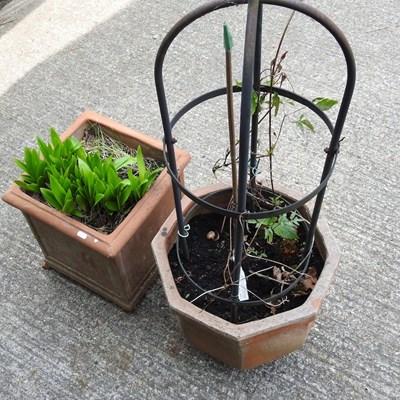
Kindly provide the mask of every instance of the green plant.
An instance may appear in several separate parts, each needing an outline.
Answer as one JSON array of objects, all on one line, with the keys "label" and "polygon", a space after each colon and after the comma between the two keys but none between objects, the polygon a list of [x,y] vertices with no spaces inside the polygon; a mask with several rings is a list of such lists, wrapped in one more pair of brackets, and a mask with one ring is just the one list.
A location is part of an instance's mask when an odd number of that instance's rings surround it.
[{"label": "green plant", "polygon": [[[297,107],[298,103],[277,93],[274,88],[283,88],[294,89],[287,75],[284,71],[283,64],[289,53],[288,51],[282,52],[282,48],[285,37],[296,11],[293,11],[286,24],[281,35],[275,54],[268,67],[261,71],[259,77],[258,82],[254,82],[254,88],[251,95],[251,114],[256,117],[258,121],[259,129],[263,121],[267,119],[267,125],[266,130],[268,141],[267,148],[263,151],[260,150],[260,139],[257,143],[257,150],[252,150],[258,160],[254,169],[250,174],[250,185],[254,192],[256,188],[255,178],[258,172],[261,159],[266,157],[269,161],[269,178],[272,191],[275,192],[274,187],[273,170],[275,150],[286,122],[293,123],[303,134],[305,131],[316,132],[313,122],[306,116],[305,106]],[[339,101],[325,97],[316,97],[312,101],[321,111],[328,111],[338,103]],[[218,159],[215,163],[212,170],[214,176],[219,169],[230,166],[233,162],[229,156],[233,153],[232,146],[225,151],[225,157]],[[239,80],[236,80],[236,87],[241,88],[243,83]]]},{"label": "green plant", "polygon": [[134,200],[137,201],[145,194],[153,182],[156,178],[158,174],[163,168],[157,168],[153,170],[150,167],[146,168],[143,155],[140,147],[138,147],[136,155],[137,161],[137,167],[138,175],[133,175],[132,171],[128,170],[128,179],[130,183],[131,187],[131,195]]},{"label": "green plant", "polygon": [[[271,61],[270,66],[260,73],[259,87],[267,87],[265,92],[259,91],[252,95],[252,103],[257,102],[253,106],[260,124],[264,119],[268,117],[267,133],[268,139],[268,148],[266,152],[269,162],[269,175],[272,192],[274,192],[273,165],[273,160],[274,152],[278,142],[285,123],[288,120],[293,123],[300,129],[302,133],[306,130],[315,132],[314,125],[303,113],[297,118],[291,118],[306,107],[302,107],[291,112],[284,111],[284,115],[281,117],[278,130],[274,130],[273,126],[272,117],[277,118],[281,109],[284,109],[286,105],[295,107],[296,103],[290,99],[282,98],[274,89],[274,87],[282,88],[287,82],[292,90],[293,88],[286,74],[283,69],[283,62],[288,55],[288,51],[281,53],[283,42],[296,11],[293,11],[288,20],[281,35],[274,58]],[[321,97],[317,97],[312,101],[323,111],[327,111],[337,104],[337,100]],[[253,177],[251,183],[252,187],[255,188],[255,177]],[[264,115],[258,116],[264,111]]]},{"label": "green plant", "polygon": [[[101,214],[111,215],[127,213],[137,201],[142,198],[163,168],[146,167],[146,163],[140,145],[136,151],[136,156],[129,155],[119,143],[114,145],[111,138],[107,137],[102,133],[101,140],[96,142],[98,146],[97,151],[90,147],[90,152],[86,151],[81,142],[73,136],[68,137],[65,141],[61,141],[56,131],[51,129],[51,143],[46,144],[40,137],[36,139],[39,149],[24,148],[24,160],[14,160],[23,172],[22,179],[14,181],[26,191],[40,193],[48,204],[67,215],[82,218],[86,215]],[[107,149],[101,149],[101,143],[107,143]],[[124,177],[122,170],[127,171],[128,178]]]},{"label": "green plant", "polygon": [[277,217],[273,217],[256,220],[251,220],[247,221],[251,224],[255,224],[256,229],[262,229],[264,233],[264,236],[268,243],[272,243],[275,235],[283,239],[296,240],[298,239],[298,225],[305,220],[295,212],[291,212],[289,216],[287,214],[283,214]]},{"label": "green plant", "polygon": [[76,206],[76,202],[74,201],[74,197],[71,190],[71,180],[67,176],[63,175],[59,175],[57,178],[50,174],[49,178],[49,182],[48,186],[40,189],[41,193],[46,201],[54,208],[68,215],[79,217],[83,217],[82,213]]},{"label": "green plant", "polygon": [[18,167],[24,171],[23,180],[15,180],[16,184],[28,191],[35,192],[40,192],[40,188],[44,186],[47,180],[47,173],[46,169],[47,163],[40,158],[40,153],[34,149],[24,148],[24,163],[20,160],[16,159],[15,161]]},{"label": "green plant", "polygon": [[268,257],[266,253],[262,251],[257,250],[255,247],[250,246],[246,249],[246,253],[249,255],[251,255],[260,258],[266,258]]},{"label": "green plant", "polygon": [[47,144],[39,137],[36,138],[39,150],[27,148],[24,149],[24,161],[15,159],[16,165],[23,170],[23,180],[16,180],[15,182],[27,191],[40,193],[41,188],[45,187],[49,180],[48,173],[50,172],[63,174],[67,171],[74,157],[85,157],[85,152],[81,144],[74,136],[67,138],[63,143],[60,139],[56,131],[51,127],[50,133],[51,139],[51,143]]},{"label": "green plant", "polygon": [[78,166],[75,170],[76,186],[76,200],[82,210],[89,211],[98,208],[103,208],[107,214],[111,214],[115,212],[123,213],[125,206],[130,194],[130,190],[129,181],[120,178],[117,172],[117,167],[121,168],[128,163],[135,162],[132,156],[130,160],[124,160],[118,159],[113,162],[111,156],[105,160],[101,159],[99,153],[87,154],[86,160],[78,159]]},{"label": "green plant", "polygon": [[280,207],[284,204],[284,200],[282,200],[281,196],[271,196],[270,198],[271,204],[275,207]]}]

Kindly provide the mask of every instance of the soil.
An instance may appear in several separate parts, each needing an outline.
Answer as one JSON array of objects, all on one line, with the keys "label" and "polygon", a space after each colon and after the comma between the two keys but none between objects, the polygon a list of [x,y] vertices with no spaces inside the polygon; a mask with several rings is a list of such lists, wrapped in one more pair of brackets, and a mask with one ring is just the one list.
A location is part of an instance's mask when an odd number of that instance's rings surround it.
[{"label": "soil", "polygon": [[[229,280],[229,273],[226,268],[230,253],[229,224],[222,216],[214,214],[205,214],[193,218],[190,222],[190,233],[187,241],[191,260],[186,261],[182,254],[180,258],[186,271],[194,282],[206,291],[221,288],[212,293],[226,299],[230,299],[233,286],[228,284]],[[246,277],[249,300],[255,300],[266,299],[270,296],[279,292],[290,284],[299,275],[296,271],[302,259],[302,253],[305,240],[305,227],[301,224],[298,232],[299,240],[289,240],[280,238],[275,235],[271,244],[267,242],[261,229],[257,234],[251,246],[258,255],[263,255],[261,259],[246,255],[241,263]],[[314,246],[306,274],[289,294],[278,300],[251,307],[240,306],[238,310],[237,323],[243,323],[263,318],[298,307],[305,302],[315,284],[323,267],[324,262],[317,248]],[[200,308],[231,322],[231,304],[215,298],[208,294],[201,296],[202,291],[195,287],[185,275],[179,264],[175,245],[169,253],[169,258],[174,278],[180,295]],[[247,244],[251,241],[256,231],[255,225],[248,224],[246,234]],[[266,256],[270,261],[265,261]]]}]

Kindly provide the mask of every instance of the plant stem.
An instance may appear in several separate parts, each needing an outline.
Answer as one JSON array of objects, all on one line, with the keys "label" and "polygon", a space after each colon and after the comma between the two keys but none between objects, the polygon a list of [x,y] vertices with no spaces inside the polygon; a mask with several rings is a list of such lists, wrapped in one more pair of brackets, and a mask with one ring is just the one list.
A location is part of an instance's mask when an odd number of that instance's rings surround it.
[{"label": "plant stem", "polygon": [[274,187],[273,174],[273,160],[272,125],[272,100],[273,92],[272,88],[274,83],[275,77],[276,72],[277,62],[286,33],[296,11],[293,11],[290,16],[286,24],[281,36],[275,56],[271,63],[270,80],[269,103],[268,102],[269,113],[268,117],[269,121],[268,132],[269,146],[269,150],[268,154],[269,158],[269,168],[271,188],[272,192],[275,193]]},{"label": "plant stem", "polygon": [[[259,115],[258,103],[256,109],[252,116],[251,127],[252,127],[251,134],[250,170],[250,187],[253,194],[255,194],[257,185],[256,181],[258,161],[257,157],[258,137]],[[262,37],[262,26],[263,8],[263,4],[260,2],[258,12],[256,40],[255,55],[254,68],[253,89],[257,94],[258,97],[257,104],[260,96],[261,76],[261,59]],[[250,199],[250,211],[255,212],[255,203],[253,195]]]}]

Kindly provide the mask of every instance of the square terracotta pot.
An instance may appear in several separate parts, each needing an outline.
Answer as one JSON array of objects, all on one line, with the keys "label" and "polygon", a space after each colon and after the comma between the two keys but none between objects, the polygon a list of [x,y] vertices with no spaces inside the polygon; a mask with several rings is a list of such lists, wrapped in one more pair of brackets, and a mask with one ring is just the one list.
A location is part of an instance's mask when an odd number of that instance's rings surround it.
[{"label": "square terracotta pot", "polygon": [[[103,234],[34,199],[23,191],[19,186],[13,184],[3,196],[3,200],[22,211],[44,254],[44,266],[54,269],[119,305],[126,310],[132,310],[146,291],[156,274],[156,269],[150,246],[151,241],[163,222],[174,208],[172,186],[166,169],[164,170],[155,181],[144,197],[140,200],[121,224],[109,235]],[[120,141],[131,147],[136,148],[140,145],[144,155],[163,161],[161,142],[144,135],[90,111],[85,111],[61,136],[62,141],[72,135],[81,140],[85,129],[94,123],[100,124],[111,137]],[[189,153],[176,149],[177,164],[180,178],[183,181],[183,171],[190,159]]]},{"label": "square terracotta pot", "polygon": [[[169,265],[168,254],[177,239],[177,223],[174,211],[163,225],[161,229],[152,242],[152,246],[166,296],[170,306],[178,320],[183,336],[198,348],[219,360],[235,368],[242,370],[255,367],[285,355],[301,347],[305,341],[327,293],[340,259],[340,252],[328,227],[323,218],[319,219],[316,237],[316,243],[324,262],[323,270],[313,290],[304,304],[294,309],[259,320],[238,325],[231,323],[195,306],[181,297],[178,291]],[[212,203],[225,208],[231,195],[231,190],[223,190],[222,185],[215,185],[199,190],[195,195],[201,197],[220,191],[221,194],[213,197]],[[276,190],[291,200],[303,198],[300,194],[280,188]],[[185,215],[196,205],[193,201],[184,196],[182,203],[183,210]],[[309,217],[312,208],[304,206],[299,210],[305,218]],[[208,212],[203,208],[199,208],[192,216]]]}]

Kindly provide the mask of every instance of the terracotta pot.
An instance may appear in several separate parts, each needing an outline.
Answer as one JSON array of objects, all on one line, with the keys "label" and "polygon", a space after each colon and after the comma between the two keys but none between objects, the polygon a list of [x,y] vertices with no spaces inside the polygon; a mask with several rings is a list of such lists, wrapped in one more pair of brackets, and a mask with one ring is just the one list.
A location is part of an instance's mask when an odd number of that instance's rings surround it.
[{"label": "terracotta pot", "polygon": [[[252,368],[285,355],[301,347],[305,341],[327,293],[340,259],[340,252],[326,223],[320,217],[316,236],[316,243],[324,261],[324,267],[315,287],[304,304],[292,310],[260,320],[238,325],[228,322],[201,309],[182,298],[177,290],[168,259],[168,253],[176,241],[177,233],[177,223],[174,211],[164,224],[152,242],[152,246],[166,296],[170,306],[177,317],[183,336],[199,349],[235,368],[242,370]],[[226,190],[213,198],[212,202],[225,208],[230,196],[230,190]],[[214,185],[198,191],[196,195],[202,197],[222,189],[222,185]],[[182,202],[184,215],[195,206],[194,202],[184,196]],[[288,199],[300,199],[302,195],[283,189],[277,190]],[[300,211],[306,219],[310,214],[310,207],[303,207]],[[208,213],[204,208],[199,208],[193,215]]]},{"label": "terracotta pot", "polygon": [[[146,291],[156,274],[156,270],[151,250],[150,243],[163,222],[173,209],[173,200],[172,187],[166,169],[159,176],[146,194],[137,204],[122,223],[109,236],[96,231],[27,195],[19,186],[13,184],[3,196],[3,200],[22,211],[44,253],[44,267],[52,268],[58,271],[117,304],[125,310],[132,310]],[[92,124],[97,123],[104,127],[108,134],[135,149],[140,145],[145,156],[149,156],[162,161],[162,143],[90,111],[86,111],[61,135],[62,141],[72,135],[81,140],[84,130]],[[177,163],[181,181],[183,179],[183,170],[191,158],[188,152],[176,149]]]}]

